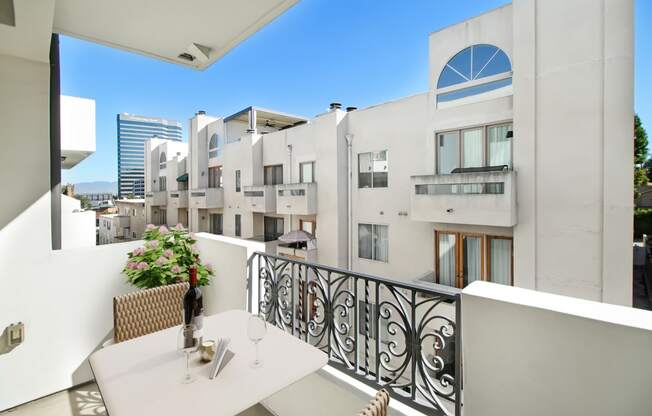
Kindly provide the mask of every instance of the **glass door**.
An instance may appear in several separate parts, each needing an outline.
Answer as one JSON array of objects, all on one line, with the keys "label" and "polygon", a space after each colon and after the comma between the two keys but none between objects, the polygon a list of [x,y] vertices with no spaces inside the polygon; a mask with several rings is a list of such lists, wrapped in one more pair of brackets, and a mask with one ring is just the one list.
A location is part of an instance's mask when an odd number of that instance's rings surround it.
[{"label": "glass door", "polygon": [[480,167],[484,166],[484,148],[483,129],[481,128],[465,130],[462,133],[462,165],[464,168],[475,167]]},{"label": "glass door", "polygon": [[441,174],[450,174],[455,169],[459,167],[459,153],[460,147],[459,136],[459,132],[455,131],[453,132],[440,133],[437,137],[437,153],[438,161],[437,159],[438,173]]},{"label": "glass door", "polygon": [[436,253],[436,283],[462,288],[476,280],[483,280],[484,272],[484,237],[481,235],[436,231],[436,239],[435,243]]}]

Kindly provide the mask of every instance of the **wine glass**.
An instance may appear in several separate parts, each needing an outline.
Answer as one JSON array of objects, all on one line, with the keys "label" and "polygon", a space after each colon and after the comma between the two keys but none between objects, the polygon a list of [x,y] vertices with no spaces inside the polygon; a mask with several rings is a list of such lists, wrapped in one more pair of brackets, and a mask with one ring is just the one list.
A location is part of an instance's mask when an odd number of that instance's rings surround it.
[{"label": "wine glass", "polygon": [[252,315],[249,319],[247,331],[247,334],[250,340],[254,343],[255,347],[255,360],[249,363],[252,368],[258,368],[262,366],[263,362],[259,357],[258,344],[263,338],[265,336],[267,329],[267,325],[265,319],[262,315]]},{"label": "wine glass", "polygon": [[182,383],[186,384],[191,383],[195,380],[190,371],[189,362],[190,358],[190,354],[198,349],[199,343],[197,336],[197,327],[191,323],[189,324],[182,324],[179,332],[177,346],[178,350],[184,354],[185,354],[185,374],[181,381]]}]

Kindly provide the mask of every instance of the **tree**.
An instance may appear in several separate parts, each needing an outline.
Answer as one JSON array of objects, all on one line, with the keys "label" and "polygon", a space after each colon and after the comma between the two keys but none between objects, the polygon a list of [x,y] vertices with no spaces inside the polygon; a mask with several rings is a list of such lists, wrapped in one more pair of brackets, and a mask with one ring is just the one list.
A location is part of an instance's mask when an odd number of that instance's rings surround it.
[{"label": "tree", "polygon": [[634,196],[635,200],[639,198],[640,194],[638,191],[639,186],[644,185],[648,183],[648,169],[652,167],[652,163],[650,159],[648,159],[648,138],[647,133],[638,115],[635,115],[634,120]]}]

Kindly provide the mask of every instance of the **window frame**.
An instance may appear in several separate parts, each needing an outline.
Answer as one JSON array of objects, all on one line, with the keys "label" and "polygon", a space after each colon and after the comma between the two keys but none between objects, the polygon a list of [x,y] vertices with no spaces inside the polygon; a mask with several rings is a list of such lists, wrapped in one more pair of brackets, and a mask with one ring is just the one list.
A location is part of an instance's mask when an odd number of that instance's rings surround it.
[{"label": "window frame", "polygon": [[[359,152],[357,155],[357,185],[358,189],[385,189],[389,188],[389,150],[384,148],[383,150],[373,151]],[[378,172],[381,173],[386,173],[386,186],[374,186],[374,173],[373,164],[376,160],[373,155],[384,152],[385,156],[385,161],[387,168],[385,172]],[[371,155],[371,160],[370,160],[372,168],[370,172],[361,172],[361,168],[360,157],[369,154]],[[370,174],[370,186],[366,187],[362,187],[360,179],[361,174]]]},{"label": "window frame", "polygon": [[[284,168],[283,164],[275,164],[273,165],[267,165],[263,166],[263,185],[279,185],[284,183]],[[269,168],[272,172],[272,183],[268,183],[267,171]],[[280,169],[280,182],[277,183],[277,170]]]},{"label": "window frame", "polygon": [[237,193],[241,192],[241,170],[235,170],[235,192]]},{"label": "window frame", "polygon": [[[224,175],[223,174],[223,168],[222,164],[217,166],[213,166],[208,168],[208,189],[219,189],[223,188]],[[218,175],[215,177],[211,173],[217,171]],[[217,183],[213,182],[217,181]]]},{"label": "window frame", "polygon": [[[457,164],[458,168],[464,167],[464,141],[463,136],[464,132],[482,129],[483,163],[481,167],[489,167],[488,163],[489,159],[489,136],[488,132],[490,128],[509,125],[513,134],[514,125],[513,120],[504,120],[502,121],[492,122],[488,124],[478,124],[454,129],[450,129],[435,131],[435,169],[436,175],[448,175],[452,173],[441,173],[440,148],[440,135],[451,133],[457,133],[458,147]],[[510,139],[510,162],[508,165],[508,170],[513,170],[513,141],[514,135]]]},{"label": "window frame", "polygon": [[491,240],[507,240],[511,241],[510,272],[510,285],[514,287],[514,238],[506,236],[486,235],[486,248],[487,252],[486,255],[487,259],[486,274],[486,281],[493,282],[491,275]]},{"label": "window frame", "polygon": [[[390,263],[390,247],[389,228],[389,224],[377,223],[368,223],[358,222],[358,235],[357,244],[358,252],[357,257],[359,259],[381,263]],[[375,231],[376,227],[386,227],[387,231],[386,251],[387,253],[386,260],[378,260],[376,255],[376,251],[373,238],[374,240]],[[360,226],[371,226],[371,258],[363,257],[360,254],[361,243],[360,234]]]},{"label": "window frame", "polygon": [[241,237],[242,235],[242,231],[241,214],[235,214],[234,217],[234,232],[236,237]]},{"label": "window frame", "polygon": [[[306,161],[304,162],[300,162],[299,165],[299,182],[302,183],[315,183],[315,161]],[[312,180],[310,181],[304,181],[303,166],[305,165],[310,165],[311,167],[311,172]]]}]

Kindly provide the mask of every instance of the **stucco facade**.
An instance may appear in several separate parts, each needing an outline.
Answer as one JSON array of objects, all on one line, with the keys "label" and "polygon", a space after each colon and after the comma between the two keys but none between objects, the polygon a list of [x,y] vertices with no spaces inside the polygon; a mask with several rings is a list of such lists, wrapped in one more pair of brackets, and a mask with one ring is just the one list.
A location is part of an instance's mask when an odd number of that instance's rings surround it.
[{"label": "stucco facade", "polygon": [[[187,165],[188,181],[188,223],[190,230],[214,232],[246,239],[273,239],[280,234],[302,228],[315,234],[317,243],[316,262],[404,280],[420,280],[463,286],[474,280],[484,280],[618,304],[631,305],[632,172],[633,64],[632,5],[630,1],[582,2],[570,7],[563,3],[522,0],[430,34],[429,43],[429,88],[426,92],[363,109],[344,111],[338,105],[310,120],[253,107],[228,117],[212,117],[200,112],[190,119]],[[153,180],[159,176],[159,149],[167,144],[148,143],[148,192],[156,192]],[[171,210],[168,197],[166,224],[177,224],[180,208]],[[168,175],[168,190],[175,189],[174,175]]]}]

